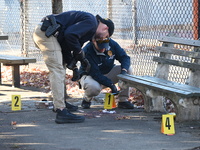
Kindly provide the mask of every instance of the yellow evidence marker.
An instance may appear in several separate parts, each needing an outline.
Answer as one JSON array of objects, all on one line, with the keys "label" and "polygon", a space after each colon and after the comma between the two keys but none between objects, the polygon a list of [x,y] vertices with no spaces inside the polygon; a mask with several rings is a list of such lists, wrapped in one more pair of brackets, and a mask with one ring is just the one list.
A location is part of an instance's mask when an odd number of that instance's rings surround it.
[{"label": "yellow evidence marker", "polygon": [[110,93],[106,93],[105,95],[104,108],[105,109],[111,109],[116,107],[115,99],[114,94]]},{"label": "yellow evidence marker", "polygon": [[21,110],[21,95],[12,95],[12,111]]},{"label": "yellow evidence marker", "polygon": [[161,133],[169,135],[174,135],[175,134],[174,119],[174,115],[168,114],[164,114],[166,115],[162,115],[161,131]]}]

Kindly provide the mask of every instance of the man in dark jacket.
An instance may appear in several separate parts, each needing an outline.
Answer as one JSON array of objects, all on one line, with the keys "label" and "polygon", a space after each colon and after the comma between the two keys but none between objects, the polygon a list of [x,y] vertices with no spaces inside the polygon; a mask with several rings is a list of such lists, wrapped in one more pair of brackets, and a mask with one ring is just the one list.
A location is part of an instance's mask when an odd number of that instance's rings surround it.
[{"label": "man in dark jacket", "polygon": [[100,22],[99,17],[101,16],[97,15],[96,17],[89,13],[80,11],[68,11],[60,14],[54,15],[49,15],[42,19],[41,23],[36,26],[33,36],[34,41],[36,45],[41,51],[43,55],[45,63],[49,70],[50,74],[50,78],[51,88],[53,96],[54,108],[57,113],[55,123],[71,123],[82,122],[85,120],[84,116],[78,116],[71,113],[68,109],[76,109],[78,108],[65,102],[65,87],[66,65],[69,69],[76,70],[76,62],[80,61],[83,66],[88,70],[89,63],[88,62],[84,55],[84,52],[82,51],[82,47],[84,43],[95,38],[104,38],[108,36],[112,35],[114,27],[112,21],[103,19]]},{"label": "man in dark jacket", "polygon": [[[81,87],[85,90],[85,94],[81,105],[84,109],[90,108],[91,102],[91,100],[101,92],[102,88],[108,87],[110,88],[112,93],[117,93],[118,95],[118,91],[115,85],[118,81],[117,75],[121,73],[122,74],[128,73],[131,74],[132,72],[130,66],[130,58],[126,53],[119,45],[119,44],[112,39],[108,37],[104,39],[100,38],[99,40],[98,38],[93,40],[93,41],[88,43],[83,49],[85,53],[85,55],[91,66],[89,73],[85,73],[82,69],[85,67],[81,67],[80,71],[83,75],[80,80]],[[119,93],[119,99],[118,106],[119,108],[132,109],[134,108],[133,104],[128,101],[129,93],[128,89],[124,90]],[[115,66],[114,62],[116,59],[120,64]]]}]

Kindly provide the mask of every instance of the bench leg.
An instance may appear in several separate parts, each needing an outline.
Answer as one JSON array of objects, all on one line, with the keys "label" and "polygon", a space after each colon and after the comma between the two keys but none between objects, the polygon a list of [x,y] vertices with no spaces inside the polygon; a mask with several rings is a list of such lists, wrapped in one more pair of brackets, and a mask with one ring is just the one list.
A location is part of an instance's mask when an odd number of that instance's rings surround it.
[{"label": "bench leg", "polygon": [[199,104],[194,104],[194,101],[197,100],[199,101],[199,99],[191,98],[184,98],[177,100],[177,109],[178,111],[176,115],[176,120],[179,121],[191,121],[196,120],[194,121],[200,120],[200,104],[198,103]]},{"label": "bench leg", "polygon": [[12,86],[16,87],[20,87],[20,70],[19,65],[13,65],[12,68]]}]

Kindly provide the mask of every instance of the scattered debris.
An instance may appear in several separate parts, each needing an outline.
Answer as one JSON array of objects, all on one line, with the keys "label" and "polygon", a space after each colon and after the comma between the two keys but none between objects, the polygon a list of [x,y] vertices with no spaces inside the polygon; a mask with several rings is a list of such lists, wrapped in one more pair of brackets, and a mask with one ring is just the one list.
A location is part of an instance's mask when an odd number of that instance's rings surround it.
[{"label": "scattered debris", "polygon": [[44,100],[42,101],[36,101],[35,104],[36,108],[39,109],[53,109],[53,102],[51,101]]},{"label": "scattered debris", "polygon": [[134,105],[136,108],[139,108],[143,109],[144,107],[144,98],[141,92],[135,88],[131,87],[130,90],[130,94],[129,101],[131,101]]},{"label": "scattered debris", "polygon": [[17,126],[17,122],[15,121],[11,121],[11,127],[12,125],[11,129],[17,129],[16,124]]},{"label": "scattered debris", "polygon": [[101,111],[104,113],[113,114],[117,112],[115,111],[105,109]]},{"label": "scattered debris", "polygon": [[131,117],[129,116],[116,116],[115,119],[118,120],[127,119],[131,119]]},{"label": "scattered debris", "polygon": [[18,123],[15,121],[11,121],[11,125],[16,125]]}]

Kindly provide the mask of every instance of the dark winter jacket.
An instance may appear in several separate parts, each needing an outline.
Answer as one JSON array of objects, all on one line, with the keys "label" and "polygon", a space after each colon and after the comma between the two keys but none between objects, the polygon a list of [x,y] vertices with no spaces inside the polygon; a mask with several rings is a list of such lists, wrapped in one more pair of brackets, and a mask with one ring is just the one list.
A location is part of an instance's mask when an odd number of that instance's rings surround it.
[{"label": "dark winter jacket", "polygon": [[89,13],[81,11],[69,11],[67,12],[62,12],[64,13],[54,15],[57,23],[58,23],[62,26],[61,27],[59,30],[59,34],[57,38],[59,43],[60,43],[62,49],[63,57],[65,61],[70,63],[72,55],[70,54],[73,52],[76,54],[80,52],[84,43],[90,40],[91,40],[95,33],[98,26],[98,22],[95,16]]},{"label": "dark winter jacket", "polygon": [[[105,51],[104,53],[98,53],[95,48],[92,42],[89,42],[83,49],[85,53],[86,57],[91,65],[91,68],[89,74],[95,80],[99,83],[108,87],[110,87],[112,83],[112,81],[104,75],[110,72],[111,70],[114,66],[114,61],[117,60],[120,62],[121,66],[121,68],[126,68],[124,69],[128,70],[130,66],[130,58],[126,53],[119,45],[118,43],[111,39],[110,40],[109,44],[110,48],[110,49]],[[82,68],[81,67],[80,72],[82,72]]]}]

